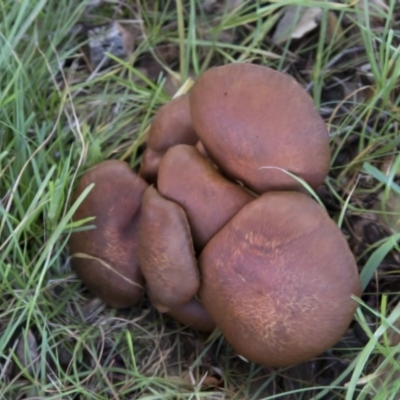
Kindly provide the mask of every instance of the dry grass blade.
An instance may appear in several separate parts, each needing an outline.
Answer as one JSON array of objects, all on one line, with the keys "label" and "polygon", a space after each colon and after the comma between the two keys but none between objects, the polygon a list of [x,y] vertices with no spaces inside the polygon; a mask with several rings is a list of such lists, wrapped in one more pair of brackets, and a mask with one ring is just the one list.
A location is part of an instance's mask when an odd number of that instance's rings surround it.
[{"label": "dry grass blade", "polygon": [[[278,398],[293,399],[397,399],[400,385],[398,357],[400,269],[397,196],[400,184],[400,146],[398,112],[400,108],[399,5],[396,0],[318,2],[305,0],[271,1],[241,1],[159,0],[126,2],[65,0],[2,0],[0,8],[0,398],[17,400],[25,398],[67,399],[190,399],[257,400]],[[292,75],[310,94],[329,127],[332,162],[328,179],[314,194],[341,227],[356,257],[365,289],[356,319],[340,342],[314,360],[292,368],[272,370],[244,361],[226,344],[218,330],[207,338],[154,311],[146,298],[138,308],[117,311],[94,301],[70,269],[67,242],[71,229],[80,229],[71,222],[70,195],[77,177],[93,165],[108,158],[123,159],[137,169],[148,129],[156,110],[173,96],[187,93],[197,76],[209,67],[238,61],[267,65]],[[126,38],[124,52],[112,55],[89,68],[84,50],[88,37],[79,37],[77,25],[91,29],[97,26],[129,27],[135,36],[127,38],[123,30],[114,31],[119,39]],[[279,20],[293,6],[300,13],[290,32],[279,39]]]}]

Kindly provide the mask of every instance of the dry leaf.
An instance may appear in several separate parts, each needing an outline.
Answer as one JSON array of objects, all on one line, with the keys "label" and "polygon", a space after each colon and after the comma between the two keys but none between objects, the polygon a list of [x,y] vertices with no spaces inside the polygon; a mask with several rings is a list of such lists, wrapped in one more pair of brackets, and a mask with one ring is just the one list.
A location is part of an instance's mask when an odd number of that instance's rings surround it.
[{"label": "dry leaf", "polygon": [[[377,214],[377,218],[386,226],[387,226],[394,231],[400,232],[400,195],[392,191],[390,191],[386,199],[384,204],[382,204],[382,201],[378,201],[374,208],[376,210],[383,211],[383,214]],[[379,200],[382,200],[384,195],[382,192],[379,196]]]},{"label": "dry leaf", "polygon": [[83,319],[86,323],[91,324],[99,317],[100,313],[104,310],[106,306],[104,302],[98,298],[94,298],[85,304],[81,310]]},{"label": "dry leaf", "polygon": [[166,81],[164,86],[164,90],[167,95],[172,98],[175,94],[181,85],[181,83],[177,76],[171,75],[173,74],[168,74],[166,77]]},{"label": "dry leaf", "polygon": [[[383,0],[359,0],[357,4],[360,9],[364,11],[366,3],[368,7],[368,13],[370,25],[371,27],[375,27],[380,25],[384,23],[385,18],[382,14],[383,12],[387,12],[389,8],[387,3]],[[364,16],[362,13],[362,17],[364,20]]]},{"label": "dry leaf", "polygon": [[273,36],[273,40],[278,43],[282,43],[290,39],[298,39],[303,37],[307,33],[311,31],[317,27],[319,23],[319,19],[322,13],[321,9],[316,7],[302,8],[295,6],[286,6],[284,13],[277,26]]},{"label": "dry leaf", "polygon": [[27,330],[29,331],[25,334],[21,335],[16,350],[16,355],[22,366],[27,370],[29,374],[33,375],[39,358],[38,348],[37,344],[36,339],[31,330]]},{"label": "dry leaf", "polygon": [[209,13],[213,13],[222,14],[228,12],[241,5],[244,1],[245,0],[203,0],[202,5],[204,12]]},{"label": "dry leaf", "polygon": [[96,27],[89,29],[87,33],[89,39],[87,47],[84,50],[89,62],[90,69],[93,70],[99,67],[109,66],[111,60],[104,53],[109,53],[119,58],[125,58],[132,54],[134,47],[135,38],[134,34],[126,29],[120,24],[115,21],[113,23],[106,25]]},{"label": "dry leaf", "polygon": [[334,39],[335,38],[340,37],[343,33],[343,29],[336,15],[333,11],[329,11],[328,16],[328,20],[325,42],[327,44],[331,43]]},{"label": "dry leaf", "polygon": [[208,389],[214,387],[221,387],[223,382],[223,381],[222,377],[218,376],[210,375],[207,373],[202,376],[195,376],[192,371],[187,371],[182,374],[183,381],[191,385],[192,386],[200,386],[202,390],[203,389]]}]

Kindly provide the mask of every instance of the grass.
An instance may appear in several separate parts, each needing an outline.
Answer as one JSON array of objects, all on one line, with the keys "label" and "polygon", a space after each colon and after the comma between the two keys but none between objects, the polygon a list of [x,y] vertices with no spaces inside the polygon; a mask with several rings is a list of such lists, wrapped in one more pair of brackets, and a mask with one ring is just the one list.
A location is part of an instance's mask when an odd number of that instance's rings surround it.
[{"label": "grass", "polygon": [[[238,8],[208,14],[197,0],[127,2],[126,6],[113,2],[89,9],[85,1],[59,0],[0,0],[0,399],[252,399],[399,399],[400,387],[399,346],[396,334],[400,334],[400,298],[398,210],[399,180],[399,96],[400,58],[399,7],[396,1],[388,0],[388,8],[380,8],[378,0],[363,8],[354,1],[337,2],[296,0],[238,2]],[[140,307],[127,311],[114,311],[91,298],[69,267],[67,241],[72,225],[71,191],[79,176],[91,165],[108,158],[124,159],[137,168],[146,130],[157,108],[169,100],[171,80],[177,81],[176,90],[190,77],[195,77],[212,65],[251,60],[292,74],[311,94],[331,132],[332,169],[318,195],[346,236],[359,264],[364,293],[355,320],[342,342],[317,359],[296,368],[271,370],[240,360],[217,332],[207,339],[156,313],[146,300]],[[128,60],[117,59],[108,69],[89,71],[81,60],[81,38],[72,31],[77,22],[105,23],[114,15],[128,23],[138,35],[133,53]],[[278,46],[270,39],[275,26],[287,5],[322,7],[318,28],[299,39],[289,39]]]}]

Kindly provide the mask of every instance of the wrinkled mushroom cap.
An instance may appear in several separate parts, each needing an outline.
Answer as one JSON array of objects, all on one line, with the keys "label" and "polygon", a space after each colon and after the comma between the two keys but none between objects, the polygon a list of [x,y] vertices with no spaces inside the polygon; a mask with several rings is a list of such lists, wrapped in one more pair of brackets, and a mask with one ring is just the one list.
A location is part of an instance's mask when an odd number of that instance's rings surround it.
[{"label": "wrinkled mushroom cap", "polygon": [[138,220],[142,196],[147,184],[138,176],[132,172],[128,164],[115,160],[109,160],[99,164],[84,174],[75,190],[73,197],[75,201],[87,186],[93,183],[96,184],[79,207],[73,217],[74,222],[91,217],[96,217],[93,221],[88,222],[87,225],[95,225],[96,228],[72,233],[69,242],[72,267],[90,291],[112,307],[123,308],[135,305],[141,300],[143,293],[143,278],[138,266],[136,252],[137,242]]},{"label": "wrinkled mushroom cap", "polygon": [[196,249],[201,249],[211,238],[218,231],[246,204],[254,198],[242,188],[224,178],[216,169],[211,162],[201,155],[195,147],[186,145],[178,145],[168,150],[160,165],[158,181],[158,189],[163,196],[181,205],[187,215]]},{"label": "wrinkled mushroom cap", "polygon": [[149,187],[143,195],[142,208],[140,216],[139,229],[138,258],[140,267],[145,277],[147,284],[147,291],[152,304],[161,312],[165,312],[173,308],[189,302],[196,294],[200,285],[200,276],[194,252],[192,239],[188,222],[183,209],[177,204],[162,197],[155,188]]},{"label": "wrinkled mushroom cap", "polygon": [[184,95],[174,99],[162,106],[157,112],[153,121],[152,121],[148,135],[146,151],[143,154],[139,175],[143,177],[147,182],[152,183],[156,182],[159,164],[164,154],[169,148],[178,144],[186,144],[195,145],[198,140],[197,136],[193,128],[191,119],[188,96]]},{"label": "wrinkled mushroom cap", "polygon": [[260,194],[269,190],[286,190],[299,189],[300,185],[297,181],[280,170],[272,169],[260,169],[264,167],[280,167],[302,178],[315,188],[321,184],[328,172],[330,161],[330,154],[327,129],[322,119],[317,112],[310,96],[292,77],[269,68],[255,65],[238,63],[212,68],[202,74],[190,92],[190,107],[194,129],[211,159],[230,177],[242,181],[251,189]]},{"label": "wrinkled mushroom cap", "polygon": [[350,297],[360,294],[360,283],[354,258],[340,230],[320,206],[306,195],[295,192],[270,192],[246,205],[207,245],[200,256],[199,262],[202,278],[200,294],[206,308],[229,342],[239,354],[254,362],[274,367],[294,365],[315,357],[335,344],[345,332],[352,319],[358,303]]}]

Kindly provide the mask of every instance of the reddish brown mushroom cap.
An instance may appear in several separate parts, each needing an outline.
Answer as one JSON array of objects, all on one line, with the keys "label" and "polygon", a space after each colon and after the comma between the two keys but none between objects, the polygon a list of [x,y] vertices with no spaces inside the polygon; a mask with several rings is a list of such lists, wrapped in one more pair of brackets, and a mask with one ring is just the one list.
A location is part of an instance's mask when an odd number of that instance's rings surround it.
[{"label": "reddish brown mushroom cap", "polygon": [[146,150],[143,154],[142,161],[139,173],[145,180],[151,183],[156,183],[159,164],[162,157],[169,148],[178,144],[186,144],[195,145],[198,140],[197,136],[193,128],[191,119],[188,96],[184,95],[176,98],[167,103],[158,110],[154,119],[150,127]]},{"label": "reddish brown mushroom cap", "polygon": [[140,267],[146,279],[148,295],[154,306],[161,312],[165,312],[189,302],[196,294],[200,285],[199,271],[195,257],[189,225],[185,213],[179,205],[160,196],[156,189],[150,187],[144,192],[139,227],[138,259]]},{"label": "reddish brown mushroom cap", "polygon": [[95,220],[90,222],[86,225],[96,225],[95,229],[88,230],[72,233],[69,242],[72,266],[89,290],[108,304],[115,307],[122,308],[135,305],[141,300],[143,293],[143,278],[138,266],[136,254],[138,223],[138,216],[140,209],[142,195],[147,185],[140,177],[133,173],[126,163],[115,160],[110,160],[99,164],[84,174],[73,195],[75,201],[85,188],[94,183],[94,187],[76,211],[72,220],[76,221],[95,216]]},{"label": "reddish brown mushroom cap", "polygon": [[295,192],[270,192],[246,205],[207,245],[200,256],[199,263],[202,277],[201,296],[204,305],[227,339],[237,352],[252,361],[273,367],[293,365],[315,357],[335,344],[345,332],[352,319],[357,303],[350,295],[360,295],[360,283],[354,258],[340,230],[320,206],[306,195]]},{"label": "reddish brown mushroom cap", "polygon": [[181,205],[186,212],[191,229],[194,243],[197,249],[201,249],[215,233],[219,231],[243,206],[254,198],[243,189],[222,177],[210,162],[201,155],[194,146],[179,145],[168,150],[160,165],[158,181],[158,189],[163,196]]},{"label": "reddish brown mushroom cap", "polygon": [[185,305],[171,309],[167,314],[174,318],[184,325],[200,331],[206,332],[210,332],[214,330],[216,326],[215,322],[211,318],[209,314],[202,304],[197,299],[193,299]]},{"label": "reddish brown mushroom cap", "polygon": [[200,142],[202,141],[198,141],[195,146],[195,147],[199,152],[201,155],[207,158],[208,158],[208,156],[205,147],[204,149],[204,145]]},{"label": "reddish brown mushroom cap", "polygon": [[259,169],[266,166],[282,168],[299,176],[308,182],[314,188],[321,184],[328,172],[330,161],[330,154],[327,129],[322,119],[317,112],[310,96],[292,77],[265,67],[238,63],[209,69],[202,74],[190,92],[190,104],[193,126],[211,159],[230,177],[241,181],[258,194],[269,190],[290,190],[299,188],[297,181],[280,170],[272,169]]}]

